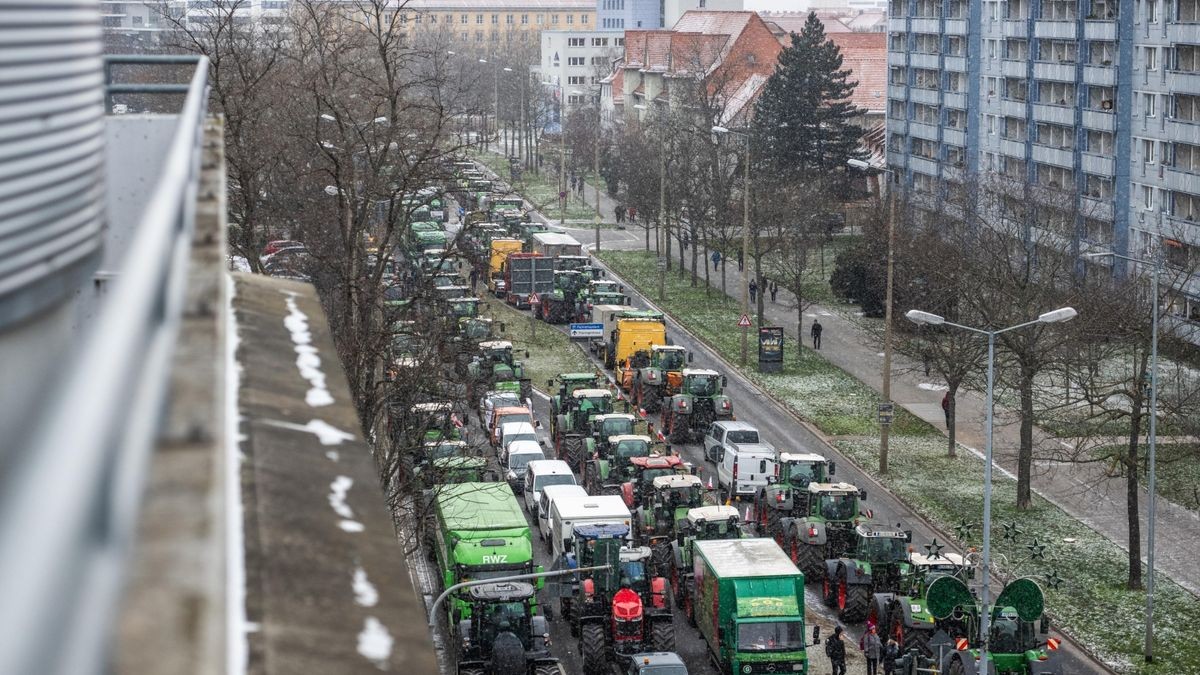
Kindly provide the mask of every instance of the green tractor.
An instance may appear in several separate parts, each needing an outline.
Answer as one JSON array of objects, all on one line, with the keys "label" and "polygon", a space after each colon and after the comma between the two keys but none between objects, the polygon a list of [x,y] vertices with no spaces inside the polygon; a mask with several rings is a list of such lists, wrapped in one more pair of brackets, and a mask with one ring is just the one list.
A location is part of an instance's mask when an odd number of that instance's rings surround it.
[{"label": "green tractor", "polygon": [[784,546],[785,529],[782,523],[783,519],[802,517],[810,512],[808,484],[813,483],[825,483],[835,474],[836,464],[820,455],[812,453],[792,453],[782,452],[776,464],[776,477],[768,479],[768,484],[757,491],[754,501],[754,513],[757,519],[758,530],[761,535],[774,538],[780,546]]},{"label": "green tractor", "polygon": [[727,383],[726,377],[712,370],[700,369],[684,369],[682,373],[680,391],[669,399],[668,404],[662,407],[662,429],[671,444],[682,444],[700,439],[714,421],[733,419],[733,406],[731,400],[721,392]]},{"label": "green tractor", "polygon": [[469,617],[459,621],[457,627],[459,647],[457,673],[463,675],[556,675],[560,672],[559,660],[550,653],[549,628],[546,618],[534,613],[535,586],[521,582],[497,582],[472,586],[465,595],[470,608]]},{"label": "green tractor", "polygon": [[877,626],[882,639],[895,639],[905,654],[914,649],[927,656],[933,655],[929,644],[939,625],[950,635],[958,637],[965,635],[965,627],[952,618],[940,622],[931,614],[926,599],[926,590],[939,577],[950,576],[969,581],[974,578],[974,568],[966,565],[962,556],[955,553],[947,552],[929,556],[914,552],[910,556],[910,573],[902,578],[898,592],[878,592],[874,594],[866,620]]},{"label": "green tractor", "polygon": [[867,619],[875,594],[895,593],[901,589],[905,580],[911,577],[913,570],[910,560],[911,531],[892,530],[873,524],[860,524],[853,529],[853,549],[845,556],[825,561],[825,574],[823,580],[823,598],[826,605],[837,610],[839,619],[845,623],[856,623]]},{"label": "green tractor", "polygon": [[636,511],[635,521],[637,525],[635,531],[638,543],[651,547],[653,568],[657,574],[666,574],[670,571],[671,545],[691,510],[705,505],[705,492],[701,479],[697,476],[690,474],[671,473],[666,475],[658,475],[652,478],[650,489],[643,492],[640,505]]},{"label": "green tractor", "polygon": [[577,389],[560,401],[559,413],[552,418],[551,433],[557,456],[567,462],[574,470],[579,471],[588,455],[588,441],[591,435],[592,420],[595,416],[613,413],[613,403],[612,392],[607,389]]},{"label": "green tractor", "polygon": [[563,324],[574,320],[577,314],[577,299],[580,291],[587,282],[587,278],[579,271],[567,270],[555,270],[554,275],[554,286],[551,291],[539,294],[538,298],[540,303],[537,309],[537,313],[542,320],[551,324]]},{"label": "green tractor", "polygon": [[[467,373],[473,384],[489,390],[512,391],[518,393],[522,399],[529,398],[532,392],[531,380],[525,377],[523,363],[514,359],[512,342],[505,340],[493,340],[479,343],[479,354],[468,364]],[[525,352],[526,359],[529,354]],[[477,397],[471,396],[472,400]]]},{"label": "green tractor", "polygon": [[393,404],[389,406],[388,429],[393,444],[404,444],[406,436],[410,434],[424,443],[432,443],[462,440],[462,422],[449,401],[415,404],[404,410]]},{"label": "green tractor", "polygon": [[676,650],[672,611],[667,602],[667,583],[665,578],[652,576],[646,565],[651,553],[648,547],[629,548],[623,545],[630,528],[622,524],[588,524],[574,527],[571,549],[557,567],[563,568],[586,567],[608,564],[610,569],[581,573],[576,581],[561,585],[566,591],[560,591],[562,616],[570,625],[572,634],[580,636],[579,651],[586,675],[601,675],[609,672],[609,664],[618,657],[647,652],[667,652]]},{"label": "green tractor", "polygon": [[621,495],[622,486],[633,478],[633,459],[650,457],[654,443],[650,436],[635,434],[618,434],[607,437],[602,453],[599,449],[587,460],[581,472],[585,489],[592,495]]},{"label": "green tractor", "polygon": [[631,392],[631,396],[639,408],[647,412],[659,412],[662,407],[662,402],[679,393],[682,385],[682,373],[686,366],[692,359],[692,354],[682,346],[666,345],[652,345],[650,349],[649,364],[637,370]]},{"label": "green tractor", "polygon": [[565,373],[561,374],[555,379],[547,380],[547,391],[555,391],[557,381],[557,392],[550,397],[550,416],[552,423],[562,407],[563,401],[567,400],[576,389],[593,389],[602,388],[607,382],[601,373]]},{"label": "green tractor", "polygon": [[842,557],[855,549],[855,527],[870,517],[870,512],[860,512],[860,502],[867,499],[866,491],[847,483],[810,483],[808,487],[809,510],[801,516],[780,518],[780,525],[784,532],[784,550],[804,574],[806,581],[820,581],[825,577],[825,560]]},{"label": "green tractor", "polygon": [[691,610],[690,591],[694,574],[693,557],[693,543],[697,540],[711,540],[738,539],[746,536],[737,508],[725,505],[710,505],[690,509],[683,520],[679,521],[671,547],[671,559],[670,581],[676,606],[685,610],[685,616],[694,624],[694,614]]}]

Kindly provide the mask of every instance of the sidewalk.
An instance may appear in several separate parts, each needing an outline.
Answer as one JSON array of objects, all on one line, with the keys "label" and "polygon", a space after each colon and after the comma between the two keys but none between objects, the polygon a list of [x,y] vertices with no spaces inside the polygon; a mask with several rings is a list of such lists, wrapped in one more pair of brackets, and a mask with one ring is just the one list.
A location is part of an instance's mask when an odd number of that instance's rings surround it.
[{"label": "sidewalk", "polygon": [[[1124,478],[1106,476],[1104,463],[1079,464],[1037,459],[1056,456],[1068,444],[1035,427],[1035,461],[1031,480],[1033,490],[1127,551],[1127,527]],[[813,304],[806,313],[806,331],[811,319],[819,318],[823,326],[821,356],[877,391],[882,391],[882,347],[858,325],[856,318],[843,311]],[[1196,541],[1200,541],[1200,515],[1159,497],[1156,525],[1156,568],[1194,594],[1200,594],[1200,569],[1194,562]],[[945,430],[944,415],[940,403],[947,387],[938,378],[920,378],[920,364],[893,353],[892,401],[939,429]],[[985,401],[982,392],[960,390],[956,403],[957,424],[956,439],[960,445],[982,458],[985,445]],[[1011,475],[1016,475],[1019,444],[1019,421],[1016,413],[997,406],[993,448],[996,465]],[[785,332],[796,340],[794,296],[780,288],[777,303],[766,302],[763,319],[770,325],[784,326]],[[734,260],[727,267],[729,293],[738,298],[743,278]],[[1140,509],[1143,559],[1145,555],[1147,494],[1142,488]]]}]

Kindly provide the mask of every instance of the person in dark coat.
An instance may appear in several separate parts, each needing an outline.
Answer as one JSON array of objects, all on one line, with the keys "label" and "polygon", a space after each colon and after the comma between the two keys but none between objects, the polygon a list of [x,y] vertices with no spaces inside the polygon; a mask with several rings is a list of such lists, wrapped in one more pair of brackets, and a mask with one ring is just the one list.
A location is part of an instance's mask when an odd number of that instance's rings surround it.
[{"label": "person in dark coat", "polygon": [[815,350],[821,350],[821,342],[823,330],[823,326],[819,321],[815,319],[810,331],[813,344]]},{"label": "person in dark coat", "polygon": [[891,675],[895,669],[896,663],[900,657],[900,648],[898,643],[893,639],[889,639],[886,644],[883,651],[882,662],[883,671],[884,675]]},{"label": "person in dark coat", "polygon": [[721,255],[719,251],[714,250],[711,255],[711,259],[713,264],[713,272],[718,271],[720,260],[721,262]]},{"label": "person in dark coat", "polygon": [[825,640],[825,651],[831,662],[833,675],[846,675],[846,648],[843,639],[843,628],[839,625],[835,629],[833,634]]},{"label": "person in dark coat", "polygon": [[778,287],[774,281],[770,281],[769,290],[772,304],[775,304],[777,299]]},{"label": "person in dark coat", "polygon": [[753,303],[756,301],[756,297],[758,289],[758,285],[755,280],[751,280],[749,284],[749,294],[750,302]]},{"label": "person in dark coat", "polygon": [[950,425],[950,395],[948,390],[941,401],[941,406],[944,412],[945,422],[947,429]]}]

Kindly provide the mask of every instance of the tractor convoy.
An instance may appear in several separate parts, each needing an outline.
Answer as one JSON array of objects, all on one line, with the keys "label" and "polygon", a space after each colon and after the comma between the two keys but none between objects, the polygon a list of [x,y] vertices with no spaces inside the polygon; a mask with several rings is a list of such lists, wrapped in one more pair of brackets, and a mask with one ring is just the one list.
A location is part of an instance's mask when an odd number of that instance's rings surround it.
[{"label": "tractor convoy", "polygon": [[[391,386],[381,432],[389,444],[383,461],[398,461],[402,476],[421,485],[424,540],[441,591],[462,584],[444,603],[448,648],[460,675],[548,675],[565,671],[551,649],[551,620],[567,626],[584,675],[599,675],[676,660],[675,608],[696,631],[720,673],[809,672],[803,593],[807,582],[843,624],[868,623],[902,646],[905,671],[966,675],[979,672],[980,610],[970,583],[978,585],[975,555],[913,553],[913,534],[901,524],[876,522],[860,486],[837,480],[835,462],[793,444],[778,449],[762,440],[753,426],[737,419],[724,372],[695,364],[692,352],[670,342],[666,315],[636,306],[619,281],[610,280],[575,239],[534,222],[520,197],[495,191],[499,185],[471,161],[457,161],[447,169],[455,176],[445,190],[420,190],[406,202],[420,218],[394,253],[381,319],[392,328],[384,377]],[[538,419],[526,363],[532,355],[505,337],[506,324],[480,313],[489,306],[473,295],[479,282],[497,299],[549,324],[600,324],[599,337],[581,338],[599,366],[593,372],[565,372],[546,382],[545,427]],[[990,657],[997,673],[1061,673],[1039,587],[1021,578],[1003,591],[991,615]],[[418,386],[420,394],[397,387],[443,367],[449,368],[446,384]],[[430,345],[420,321],[433,308],[448,336]],[[549,555],[546,566],[562,576],[536,579],[534,530]],[[465,212],[454,237],[444,231],[449,194]],[[929,643],[940,630],[955,640],[954,649],[937,655]],[[691,444],[702,444],[698,466],[681,453]]]}]

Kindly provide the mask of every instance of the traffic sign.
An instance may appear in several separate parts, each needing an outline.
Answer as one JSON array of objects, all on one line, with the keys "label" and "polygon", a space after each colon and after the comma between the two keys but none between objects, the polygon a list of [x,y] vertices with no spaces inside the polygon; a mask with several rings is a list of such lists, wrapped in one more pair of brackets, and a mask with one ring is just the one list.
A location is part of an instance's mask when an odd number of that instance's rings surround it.
[{"label": "traffic sign", "polygon": [[535,305],[540,304],[540,300],[536,294],[532,293],[528,295],[528,304]]},{"label": "traffic sign", "polygon": [[604,323],[571,323],[569,326],[569,337],[574,338],[594,338],[603,337]]},{"label": "traffic sign", "polygon": [[878,423],[882,425],[891,425],[894,418],[894,403],[886,403],[878,404],[877,409]]},{"label": "traffic sign", "polygon": [[749,315],[743,314],[738,321],[737,324],[738,327],[747,328],[751,326],[751,321]]}]

